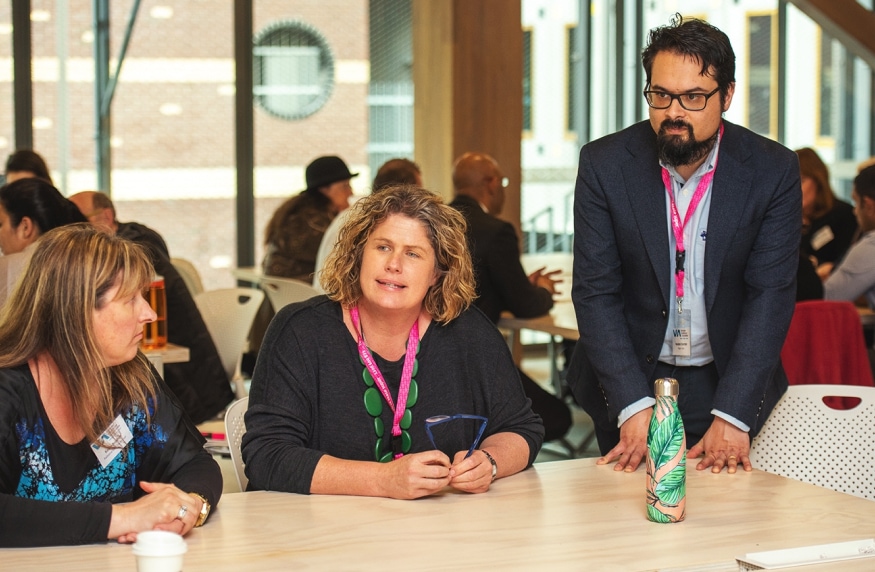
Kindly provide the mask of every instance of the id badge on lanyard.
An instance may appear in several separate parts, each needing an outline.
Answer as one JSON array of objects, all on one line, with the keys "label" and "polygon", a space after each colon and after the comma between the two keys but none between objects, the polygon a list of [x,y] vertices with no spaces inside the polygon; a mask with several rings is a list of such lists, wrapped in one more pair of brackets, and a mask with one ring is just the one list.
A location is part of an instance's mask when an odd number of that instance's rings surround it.
[{"label": "id badge on lanyard", "polygon": [[691,357],[691,312],[688,308],[674,314],[675,320],[672,330],[672,355],[679,357]]}]

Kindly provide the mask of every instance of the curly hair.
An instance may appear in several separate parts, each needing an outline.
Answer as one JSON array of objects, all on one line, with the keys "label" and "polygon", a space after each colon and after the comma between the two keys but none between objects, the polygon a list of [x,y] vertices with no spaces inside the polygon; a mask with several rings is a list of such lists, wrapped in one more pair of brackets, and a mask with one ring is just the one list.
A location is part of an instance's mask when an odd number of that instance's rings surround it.
[{"label": "curly hair", "polygon": [[669,52],[693,58],[701,64],[701,75],[713,76],[720,90],[721,101],[723,105],[731,85],[735,83],[735,55],[728,37],[724,32],[702,20],[690,19],[685,20],[679,13],[674,15],[669,25],[655,28],[650,31],[647,46],[642,53],[642,62],[646,77],[647,86],[651,85],[651,74],[654,61],[658,52]]},{"label": "curly hair", "polygon": [[360,273],[365,245],[375,228],[392,215],[399,215],[422,222],[434,251],[438,280],[428,291],[423,302],[424,309],[438,322],[447,323],[455,318],[471,305],[475,296],[473,268],[466,240],[466,222],[459,212],[443,203],[439,196],[425,189],[410,185],[394,185],[360,200],[352,207],[349,218],[339,232],[338,241],[328,258],[321,274],[321,285],[329,298],[347,307],[355,305],[362,295]]}]

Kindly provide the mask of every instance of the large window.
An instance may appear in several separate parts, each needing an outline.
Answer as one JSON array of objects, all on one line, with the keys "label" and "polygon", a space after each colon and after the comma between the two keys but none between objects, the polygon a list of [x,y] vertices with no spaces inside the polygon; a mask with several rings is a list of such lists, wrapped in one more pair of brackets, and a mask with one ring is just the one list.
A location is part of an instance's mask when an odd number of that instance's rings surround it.
[{"label": "large window", "polygon": [[836,81],[834,58],[833,40],[828,34],[821,32],[819,36],[819,58],[818,91],[819,101],[817,106],[818,116],[817,124],[819,138],[832,138],[834,131],[833,118],[834,88]]},{"label": "large window", "polygon": [[774,69],[773,46],[774,37],[772,28],[773,14],[762,14],[748,16],[748,34],[749,48],[748,53],[747,124],[750,129],[763,135],[772,136],[776,135],[776,116],[773,112],[773,104],[776,103],[775,96],[776,83],[773,76]]},{"label": "large window", "polygon": [[523,81],[523,95],[522,108],[523,120],[522,122],[524,134],[532,131],[532,34],[532,29],[523,29],[522,51],[523,59],[523,71],[522,75]]},{"label": "large window", "polygon": [[580,99],[578,93],[579,79],[582,74],[579,51],[578,40],[578,26],[566,26],[567,50],[567,82],[566,127],[567,131],[571,133],[575,132],[577,128],[578,116],[581,111],[577,107]]},{"label": "large window", "polygon": [[334,59],[326,40],[314,27],[299,21],[274,23],[255,37],[253,78],[255,100],[259,106],[275,116],[287,119],[302,119],[320,110],[330,96],[334,78]]}]

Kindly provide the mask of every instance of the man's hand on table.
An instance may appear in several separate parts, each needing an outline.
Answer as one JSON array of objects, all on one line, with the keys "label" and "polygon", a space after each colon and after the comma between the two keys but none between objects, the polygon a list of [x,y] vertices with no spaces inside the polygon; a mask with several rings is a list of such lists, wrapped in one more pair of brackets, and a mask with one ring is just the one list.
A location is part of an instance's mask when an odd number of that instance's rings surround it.
[{"label": "man's hand on table", "polygon": [[711,467],[712,473],[720,473],[725,465],[729,474],[735,473],[740,463],[746,471],[751,471],[752,467],[749,456],[750,448],[750,439],[748,433],[738,428],[719,417],[715,417],[710,427],[706,432],[701,441],[690,448],[687,456],[688,460],[696,458],[705,453],[704,458],[697,464],[696,469],[701,470]]},{"label": "man's hand on table", "polygon": [[634,472],[647,454],[647,436],[653,409],[647,408],[631,416],[620,428],[620,441],[612,450],[598,460],[596,464],[603,465],[617,460],[614,471]]}]

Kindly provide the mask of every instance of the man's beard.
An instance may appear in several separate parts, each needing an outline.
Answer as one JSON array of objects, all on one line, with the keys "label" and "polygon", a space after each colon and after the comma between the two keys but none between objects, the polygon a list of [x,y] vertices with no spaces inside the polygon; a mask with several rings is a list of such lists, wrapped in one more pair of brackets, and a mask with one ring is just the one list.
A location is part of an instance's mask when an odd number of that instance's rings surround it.
[{"label": "man's beard", "polygon": [[[658,156],[660,161],[670,166],[675,167],[693,164],[704,158],[712,149],[718,137],[717,131],[708,139],[701,141],[697,141],[692,126],[680,120],[674,121],[667,119],[661,124],[657,139]],[[686,128],[689,136],[684,141],[679,135],[667,135],[666,130],[670,128]]]}]

